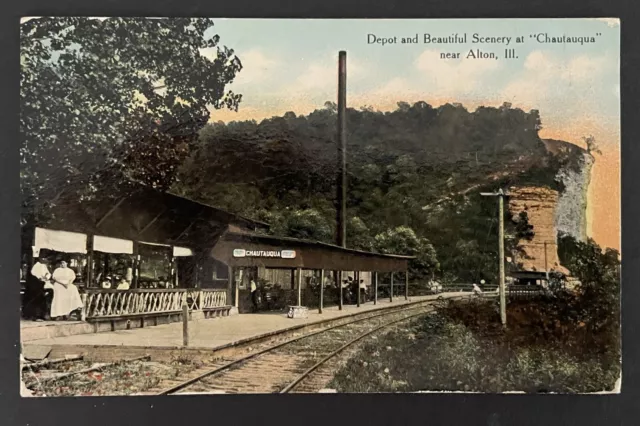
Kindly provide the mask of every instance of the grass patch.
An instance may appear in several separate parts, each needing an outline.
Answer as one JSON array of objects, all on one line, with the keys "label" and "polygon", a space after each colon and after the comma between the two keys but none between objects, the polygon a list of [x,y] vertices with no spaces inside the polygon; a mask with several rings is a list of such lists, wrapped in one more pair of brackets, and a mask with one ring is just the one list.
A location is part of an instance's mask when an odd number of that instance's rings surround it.
[{"label": "grass patch", "polygon": [[[36,379],[33,374],[27,370],[23,372],[23,377],[28,388],[32,390],[36,396],[95,396],[118,395],[129,395],[145,391],[155,387],[164,379],[175,379],[196,369],[201,365],[201,361],[182,355],[173,358],[169,363],[163,364],[141,361],[124,363],[106,367],[96,371],[71,376],[57,380],[41,382]],[[76,365],[74,369],[78,370],[90,366],[86,365]],[[64,368],[57,371],[68,371],[69,369]]]},{"label": "grass patch", "polygon": [[499,322],[499,313],[493,301],[469,304],[454,303],[434,314],[423,317],[400,330],[393,331],[364,346],[335,376],[329,386],[341,392],[408,392],[424,390],[441,391],[497,392],[518,391],[533,393],[557,392],[562,393],[593,392],[613,389],[620,372],[619,347],[606,348],[597,345],[608,340],[584,332],[584,325],[568,323],[535,310],[540,303],[523,301],[509,305],[509,327],[504,331]]}]

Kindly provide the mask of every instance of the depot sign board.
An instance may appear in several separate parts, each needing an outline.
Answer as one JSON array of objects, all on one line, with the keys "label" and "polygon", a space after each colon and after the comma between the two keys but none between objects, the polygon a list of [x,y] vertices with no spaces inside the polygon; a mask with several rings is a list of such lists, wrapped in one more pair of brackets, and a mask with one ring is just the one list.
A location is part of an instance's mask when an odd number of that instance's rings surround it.
[{"label": "depot sign board", "polygon": [[293,250],[275,250],[271,251],[259,250],[233,249],[233,257],[238,258],[250,257],[263,258],[271,258],[294,259],[296,256],[296,252]]}]

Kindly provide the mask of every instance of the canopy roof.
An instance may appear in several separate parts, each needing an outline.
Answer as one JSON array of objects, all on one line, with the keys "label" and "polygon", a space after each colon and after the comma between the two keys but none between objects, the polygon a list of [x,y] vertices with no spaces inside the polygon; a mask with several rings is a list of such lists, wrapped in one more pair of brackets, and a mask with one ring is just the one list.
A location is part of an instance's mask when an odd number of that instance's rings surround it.
[{"label": "canopy roof", "polygon": [[52,217],[44,223],[32,224],[39,227],[116,238],[156,243],[184,245],[191,247],[211,244],[213,236],[219,235],[231,225],[238,229],[261,230],[268,230],[268,224],[231,213],[221,209],[173,194],[159,191],[141,186],[123,196],[107,194],[93,200],[79,200],[77,196],[71,192],[62,194],[51,209]]},{"label": "canopy roof", "polygon": [[292,268],[338,270],[376,271],[381,272],[406,271],[408,265],[408,261],[416,257],[411,256],[383,254],[345,248],[335,245],[316,241],[259,234],[245,231],[227,231],[220,238],[211,251],[213,257],[231,266],[259,266],[273,268]]}]

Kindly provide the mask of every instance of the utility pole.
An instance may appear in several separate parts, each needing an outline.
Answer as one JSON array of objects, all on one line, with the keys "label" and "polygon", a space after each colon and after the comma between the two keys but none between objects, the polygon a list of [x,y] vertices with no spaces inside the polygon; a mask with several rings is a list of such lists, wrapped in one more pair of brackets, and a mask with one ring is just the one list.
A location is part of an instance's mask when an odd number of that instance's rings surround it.
[{"label": "utility pole", "polygon": [[[346,200],[347,192],[346,163],[347,157],[346,152],[346,51],[339,51],[338,75],[337,134],[337,164],[338,168],[337,179],[336,215],[337,225],[337,240],[336,245],[346,248]],[[340,271],[339,278],[336,276],[336,281],[339,291],[339,310],[343,310],[343,291],[341,279],[342,275]]]},{"label": "utility pole", "polygon": [[492,196],[498,198],[499,208],[499,278],[500,300],[500,309],[501,321],[504,327],[507,324],[506,311],[505,270],[504,259],[504,201],[505,194],[501,189],[496,193],[481,193],[482,196]]},{"label": "utility pole", "polygon": [[346,51],[339,51],[338,87],[337,122],[338,167],[337,184],[337,201],[336,205],[337,221],[337,245],[346,249],[346,202],[347,190],[346,167],[347,158],[346,133]]}]

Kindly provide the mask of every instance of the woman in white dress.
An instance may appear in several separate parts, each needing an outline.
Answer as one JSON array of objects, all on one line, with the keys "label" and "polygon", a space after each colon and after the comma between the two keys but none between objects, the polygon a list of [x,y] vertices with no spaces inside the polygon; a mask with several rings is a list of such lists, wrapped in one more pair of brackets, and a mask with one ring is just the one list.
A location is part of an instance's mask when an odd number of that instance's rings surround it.
[{"label": "woman in white dress", "polygon": [[58,319],[65,319],[73,312],[83,308],[83,304],[78,289],[73,283],[76,277],[74,271],[67,267],[67,261],[60,261],[60,267],[53,272],[52,278],[54,289],[54,294],[51,309],[51,317]]}]

